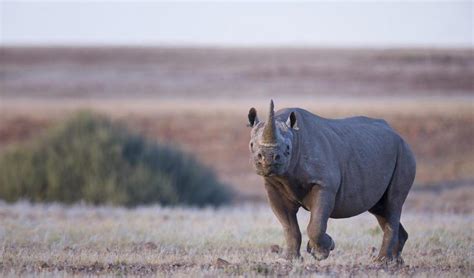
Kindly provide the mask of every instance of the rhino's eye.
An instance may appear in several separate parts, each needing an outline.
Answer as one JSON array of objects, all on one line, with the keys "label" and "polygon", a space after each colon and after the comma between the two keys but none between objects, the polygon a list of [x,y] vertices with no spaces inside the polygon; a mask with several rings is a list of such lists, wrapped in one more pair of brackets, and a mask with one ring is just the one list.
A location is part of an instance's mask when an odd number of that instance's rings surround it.
[{"label": "rhino's eye", "polygon": [[253,146],[254,146],[253,142],[249,144],[251,145],[250,146],[253,151]]},{"label": "rhino's eye", "polygon": [[289,151],[290,149],[289,145],[286,145],[286,150]]}]

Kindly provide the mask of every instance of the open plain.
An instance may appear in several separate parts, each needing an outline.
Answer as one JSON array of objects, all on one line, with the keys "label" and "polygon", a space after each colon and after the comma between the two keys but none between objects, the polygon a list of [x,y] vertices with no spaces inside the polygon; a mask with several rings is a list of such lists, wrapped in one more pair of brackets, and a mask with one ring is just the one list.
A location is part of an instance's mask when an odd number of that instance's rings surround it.
[{"label": "open plain", "polygon": [[[3,48],[0,52],[0,153],[15,145],[33,141],[48,128],[80,110],[93,110],[125,123],[128,127],[152,140],[171,144],[191,153],[215,171],[218,177],[234,190],[234,202],[221,208],[138,207],[131,209],[112,207],[95,207],[84,204],[65,206],[57,204],[0,203],[0,274],[5,275],[155,275],[199,276],[256,275],[391,276],[472,276],[474,253],[473,235],[474,191],[474,58],[471,50],[422,50],[228,49]],[[304,261],[287,262],[279,258],[284,237],[280,226],[267,204],[261,178],[254,174],[248,160],[249,130],[246,126],[248,109],[254,105],[263,118],[270,98],[274,99],[277,108],[299,106],[324,117],[336,118],[363,115],[386,119],[411,145],[417,158],[418,170],[415,184],[405,205],[402,221],[410,235],[403,254],[405,266],[395,268],[373,265],[371,258],[379,247],[382,234],[374,217],[367,213],[347,220],[330,220],[329,231],[337,244],[327,261],[317,262],[302,250]],[[300,210],[300,225],[305,246],[308,214]]]}]

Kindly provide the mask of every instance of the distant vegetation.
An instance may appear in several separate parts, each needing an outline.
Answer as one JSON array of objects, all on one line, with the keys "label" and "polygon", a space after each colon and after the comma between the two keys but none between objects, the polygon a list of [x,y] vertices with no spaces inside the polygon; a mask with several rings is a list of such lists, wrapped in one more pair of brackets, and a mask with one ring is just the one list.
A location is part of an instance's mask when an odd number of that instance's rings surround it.
[{"label": "distant vegetation", "polygon": [[25,199],[35,202],[53,202],[74,203],[80,201],[93,204],[106,204],[132,206],[143,204],[159,203],[165,205],[218,205],[230,200],[230,193],[216,178],[213,172],[189,155],[170,147],[150,142],[138,135],[130,133],[122,124],[114,122],[103,116],[88,112],[80,112],[72,118],[48,131],[39,139],[25,145],[17,145],[5,151],[0,158],[0,198],[10,202],[20,199]]}]

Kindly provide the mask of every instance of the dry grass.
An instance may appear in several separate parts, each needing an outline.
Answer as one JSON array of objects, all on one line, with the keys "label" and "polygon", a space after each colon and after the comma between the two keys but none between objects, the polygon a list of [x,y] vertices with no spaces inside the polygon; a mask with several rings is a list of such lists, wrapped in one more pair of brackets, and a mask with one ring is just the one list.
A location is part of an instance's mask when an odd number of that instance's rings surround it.
[{"label": "dry grass", "polygon": [[[327,260],[318,263],[302,249],[304,261],[290,263],[281,259],[279,254],[271,252],[271,244],[283,245],[283,235],[279,224],[267,205],[244,205],[215,209],[145,207],[128,210],[120,208],[76,206],[68,207],[57,205],[31,205],[27,203],[19,203],[12,205],[0,204],[0,247],[1,253],[0,274],[13,276],[30,274],[51,276],[104,274],[113,275],[131,274],[140,275],[149,274],[191,276],[209,275],[213,276],[275,274],[336,276],[341,275],[463,276],[473,275],[473,215],[404,213],[402,220],[410,235],[404,251],[405,266],[397,268],[378,267],[371,262],[371,257],[381,242],[381,232],[374,217],[368,214],[344,220],[330,220],[329,232],[336,241],[336,248]],[[305,226],[308,221],[308,212],[300,212],[299,218],[305,244],[307,240]],[[217,262],[218,257],[230,263]]]}]

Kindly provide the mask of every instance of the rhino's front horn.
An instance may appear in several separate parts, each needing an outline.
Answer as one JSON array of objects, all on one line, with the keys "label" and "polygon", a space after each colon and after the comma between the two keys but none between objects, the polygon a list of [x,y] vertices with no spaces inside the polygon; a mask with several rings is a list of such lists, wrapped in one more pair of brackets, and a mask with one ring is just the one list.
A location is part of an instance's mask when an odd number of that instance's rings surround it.
[{"label": "rhino's front horn", "polygon": [[274,115],[274,107],[273,100],[271,100],[270,105],[270,107],[267,121],[266,121],[263,133],[263,143],[272,144],[276,144],[277,142],[277,136]]}]

